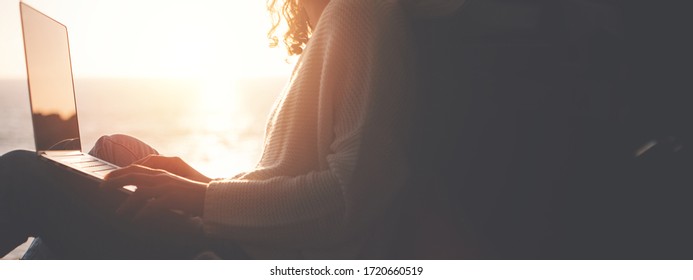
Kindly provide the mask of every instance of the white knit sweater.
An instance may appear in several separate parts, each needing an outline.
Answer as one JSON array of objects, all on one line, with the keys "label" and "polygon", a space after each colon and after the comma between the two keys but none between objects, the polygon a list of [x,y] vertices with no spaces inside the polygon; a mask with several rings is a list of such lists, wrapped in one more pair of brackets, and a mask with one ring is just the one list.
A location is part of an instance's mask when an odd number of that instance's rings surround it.
[{"label": "white knit sweater", "polygon": [[212,181],[208,186],[203,216],[205,232],[212,237],[238,241],[253,258],[355,258],[363,254],[363,243],[373,243],[374,233],[391,218],[391,207],[406,179],[405,149],[409,113],[413,91],[411,61],[410,18],[419,15],[443,14],[460,6],[463,1],[437,1],[440,5],[419,6],[415,0],[332,0],[325,9],[308,46],[298,62],[288,86],[275,104],[267,125],[263,156],[255,169],[230,179]]}]

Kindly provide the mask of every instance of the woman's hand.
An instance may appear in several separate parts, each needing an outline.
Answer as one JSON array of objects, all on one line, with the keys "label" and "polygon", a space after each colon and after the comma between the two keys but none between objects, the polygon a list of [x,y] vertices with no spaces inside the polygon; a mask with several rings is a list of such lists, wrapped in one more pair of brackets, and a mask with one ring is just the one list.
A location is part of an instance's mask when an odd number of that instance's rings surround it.
[{"label": "woman's hand", "polygon": [[179,157],[167,157],[159,155],[150,155],[133,163],[134,164],[139,165],[147,167],[154,169],[161,169],[182,177],[195,181],[206,183],[209,183],[212,179],[202,174],[193,168],[185,162]]},{"label": "woman's hand", "polygon": [[137,190],[131,195],[126,200],[119,208],[116,213],[123,218],[132,220],[139,223],[154,219],[162,213],[171,213],[173,209],[191,216],[202,216],[206,188],[206,183],[192,180],[161,169],[156,169],[140,165],[134,164],[117,170],[108,174],[101,186],[105,189],[115,189],[130,185],[136,186]]}]

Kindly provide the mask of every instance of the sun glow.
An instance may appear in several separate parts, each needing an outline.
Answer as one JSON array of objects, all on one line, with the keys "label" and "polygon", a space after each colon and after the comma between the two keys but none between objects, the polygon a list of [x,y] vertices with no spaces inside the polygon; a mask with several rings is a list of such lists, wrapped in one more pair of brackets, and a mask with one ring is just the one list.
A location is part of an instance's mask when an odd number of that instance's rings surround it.
[{"label": "sun glow", "polygon": [[238,99],[238,95],[234,88],[233,80],[219,78],[199,81],[198,102],[196,111],[201,112],[205,112],[202,117],[199,123],[202,125],[204,130],[213,132],[228,131],[231,127],[231,116],[237,114],[239,104]]},{"label": "sun glow", "polygon": [[[72,54],[73,70],[76,78],[89,77],[173,77],[202,78],[237,75],[244,76],[268,76],[285,75],[292,67],[284,62],[285,52],[280,49],[269,49],[266,35],[270,22],[264,0],[241,1],[203,0],[197,1],[131,0],[109,1],[69,0],[58,1],[46,0],[24,0],[29,4],[66,25],[69,31]],[[0,76],[22,76],[24,71],[18,6],[15,0],[0,0],[0,27],[0,37],[5,43],[0,46],[0,59],[3,63]]]}]

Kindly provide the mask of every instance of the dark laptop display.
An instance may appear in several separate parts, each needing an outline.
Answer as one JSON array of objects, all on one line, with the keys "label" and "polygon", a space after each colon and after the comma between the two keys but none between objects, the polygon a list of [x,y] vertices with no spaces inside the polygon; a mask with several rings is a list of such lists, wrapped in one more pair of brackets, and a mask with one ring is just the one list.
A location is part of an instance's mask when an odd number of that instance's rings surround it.
[{"label": "dark laptop display", "polygon": [[20,5],[21,9],[28,80],[31,101],[32,117],[37,151],[43,151],[55,148],[57,143],[68,140],[73,140],[70,146],[75,150],[80,150],[79,133],[70,56],[67,28],[63,25],[38,11],[26,5]]},{"label": "dark laptop display", "polygon": [[78,122],[69,46],[66,26],[29,6],[24,3],[20,3],[20,10],[22,22],[31,109],[37,154],[43,159],[53,163],[72,172],[76,172],[96,180],[103,180],[104,176],[118,167],[112,164],[81,152],[81,147]]}]

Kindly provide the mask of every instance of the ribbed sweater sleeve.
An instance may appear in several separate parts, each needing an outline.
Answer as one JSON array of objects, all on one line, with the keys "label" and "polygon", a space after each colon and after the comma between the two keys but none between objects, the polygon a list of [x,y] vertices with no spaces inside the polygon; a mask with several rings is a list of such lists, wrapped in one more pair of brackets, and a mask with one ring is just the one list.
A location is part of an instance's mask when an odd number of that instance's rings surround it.
[{"label": "ribbed sweater sleeve", "polygon": [[402,185],[405,172],[404,153],[408,112],[412,88],[411,82],[408,17],[398,1],[334,0],[328,4],[304,53],[298,62],[287,88],[275,104],[267,125],[263,155],[255,169],[231,179],[215,180],[208,185],[203,216],[205,232],[210,236],[251,243],[298,249],[326,248],[354,240],[385,214],[386,210]]}]

